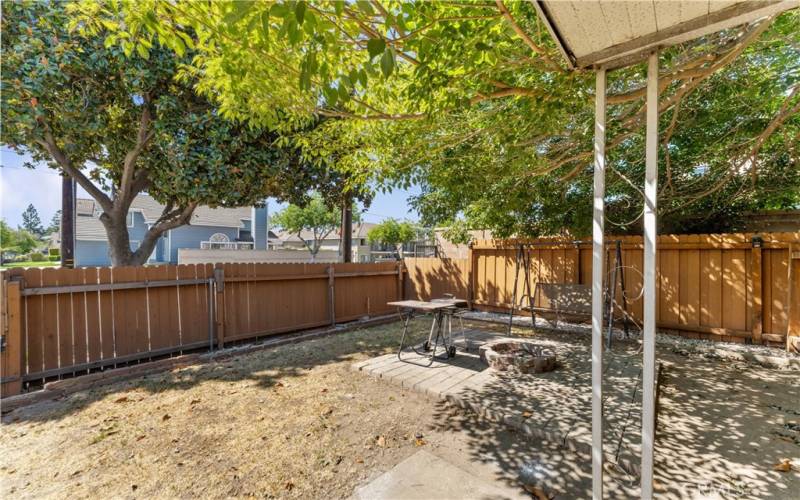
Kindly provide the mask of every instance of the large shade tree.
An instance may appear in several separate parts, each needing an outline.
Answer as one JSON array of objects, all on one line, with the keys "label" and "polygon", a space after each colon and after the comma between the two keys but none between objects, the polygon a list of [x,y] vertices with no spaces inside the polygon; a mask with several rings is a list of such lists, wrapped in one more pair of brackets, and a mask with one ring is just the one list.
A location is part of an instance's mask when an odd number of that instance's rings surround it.
[{"label": "large shade tree", "polygon": [[[191,40],[186,36],[183,46],[159,47],[117,43],[108,23],[74,23],[74,6],[60,2],[2,2],[2,142],[20,153],[28,153],[35,162],[44,162],[72,177],[102,208],[100,219],[107,232],[112,265],[139,265],[146,261],[163,232],[191,222],[193,212],[198,205],[239,206],[254,204],[269,196],[301,203],[307,199],[307,191],[321,179],[327,182],[328,174],[311,164],[306,165],[298,148],[277,142],[279,136],[262,128],[237,124],[223,118],[215,104],[193,91],[194,77],[176,78],[180,66],[191,62]],[[131,249],[125,217],[134,198],[145,191],[166,206],[158,219],[149,228],[137,249]]]},{"label": "large shade tree", "polygon": [[[320,116],[348,119],[329,121],[303,138],[323,149],[362,140],[358,153],[341,160],[355,172],[366,171],[391,185],[420,182],[424,192],[415,201],[427,222],[438,224],[462,220],[465,225],[494,229],[498,235],[586,232],[590,215],[594,80],[591,72],[567,70],[531,2],[286,1],[169,3],[153,1],[121,5],[127,21],[122,30],[133,44],[179,44],[182,37],[194,36],[199,50],[188,73],[201,74],[197,90],[215,98],[224,115],[289,129]],[[796,10],[716,33],[662,52],[661,94],[660,219],[671,230],[710,228],[716,219],[732,223],[743,210],[797,206],[800,195],[797,146],[800,135],[800,16]],[[639,224],[643,178],[644,68],[640,65],[611,72],[609,86],[608,148],[610,177],[607,185],[609,222],[621,232]],[[114,18],[117,11],[109,8],[103,16]],[[274,102],[289,114],[276,113]]]}]

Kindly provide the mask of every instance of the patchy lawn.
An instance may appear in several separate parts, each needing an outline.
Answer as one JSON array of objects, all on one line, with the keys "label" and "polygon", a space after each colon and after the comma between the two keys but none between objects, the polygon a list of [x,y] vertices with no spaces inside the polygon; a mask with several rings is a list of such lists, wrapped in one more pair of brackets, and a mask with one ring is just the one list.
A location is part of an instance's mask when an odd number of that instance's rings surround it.
[{"label": "patchy lawn", "polygon": [[58,267],[61,265],[60,261],[31,261],[11,262],[7,262],[1,265],[0,266],[0,270],[12,268],[17,268],[22,267],[26,268],[31,267]]},{"label": "patchy lawn", "polygon": [[[55,403],[41,404],[17,411],[5,417],[0,436],[3,450],[0,460],[1,497],[114,497],[237,496],[348,497],[358,483],[387,469],[426,444],[426,435],[435,407],[423,398],[354,374],[348,366],[355,361],[391,351],[399,341],[399,323],[391,324],[243,355],[213,363],[199,365],[75,394]],[[426,323],[417,321],[420,336],[426,334]]]}]

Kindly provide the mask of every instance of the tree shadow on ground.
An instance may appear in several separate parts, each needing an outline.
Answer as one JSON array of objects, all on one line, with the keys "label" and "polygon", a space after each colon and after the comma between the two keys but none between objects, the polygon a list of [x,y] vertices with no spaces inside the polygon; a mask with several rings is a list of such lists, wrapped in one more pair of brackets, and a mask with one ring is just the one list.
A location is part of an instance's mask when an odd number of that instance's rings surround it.
[{"label": "tree shadow on ground", "polygon": [[[386,354],[397,349],[403,326],[399,321],[384,325],[369,327],[289,344],[243,353],[236,353],[234,348],[230,350],[228,356],[213,358],[183,367],[112,383],[80,391],[53,401],[38,403],[18,409],[3,416],[3,422],[56,420],[89,406],[96,401],[112,397],[119,392],[141,390],[151,394],[186,390],[209,381],[235,382],[250,381],[262,389],[271,389],[289,380],[301,377],[309,370],[319,366],[350,361],[354,362]],[[415,342],[427,337],[430,325],[428,317],[418,317],[409,324],[410,337]]]}]

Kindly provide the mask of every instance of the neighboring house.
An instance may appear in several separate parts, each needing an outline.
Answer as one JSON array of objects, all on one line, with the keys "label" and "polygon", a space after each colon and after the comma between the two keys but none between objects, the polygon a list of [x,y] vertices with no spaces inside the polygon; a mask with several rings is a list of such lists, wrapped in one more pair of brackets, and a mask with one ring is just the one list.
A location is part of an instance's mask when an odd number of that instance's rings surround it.
[{"label": "neighboring house", "polygon": [[[178,263],[178,248],[249,249],[267,249],[267,207],[213,208],[202,206],[196,209],[189,224],[165,232],[158,241],[148,263]],[[110,265],[109,248],[105,229],[99,219],[102,210],[92,199],[76,199],[76,217],[75,266],[101,266]],[[159,218],[164,207],[150,196],[138,195],[132,203],[128,215],[128,228],[132,250],[136,250],[149,227]]]},{"label": "neighboring house", "polygon": [[[364,222],[353,225],[352,236],[352,249],[354,262],[370,262],[372,259],[371,252],[383,250],[381,246],[376,244],[370,244],[367,238],[367,234],[371,228],[378,224]],[[280,247],[276,244],[272,248],[307,250],[304,240],[310,244],[313,242],[313,233],[310,231],[303,231],[298,235],[278,230],[277,235],[280,240]],[[340,245],[340,230],[336,229],[329,234],[321,243],[320,251],[339,251]]]}]

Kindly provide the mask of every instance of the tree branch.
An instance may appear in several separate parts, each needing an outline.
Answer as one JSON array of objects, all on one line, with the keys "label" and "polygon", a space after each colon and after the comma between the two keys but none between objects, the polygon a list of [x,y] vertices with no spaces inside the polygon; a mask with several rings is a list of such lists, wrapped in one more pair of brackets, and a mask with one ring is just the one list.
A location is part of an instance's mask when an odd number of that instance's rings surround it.
[{"label": "tree branch", "polygon": [[496,0],[497,7],[512,28],[522,40],[552,68],[560,72],[564,72],[564,69],[560,65],[553,61],[544,49],[535,43],[529,35],[519,26],[502,0]]},{"label": "tree branch", "polygon": [[80,169],[75,167],[72,162],[68,157],[58,146],[47,124],[42,122],[44,129],[44,138],[35,141],[48,151],[52,157],[65,173],[71,177],[97,201],[105,211],[109,211],[113,209],[113,204],[110,198],[87,177],[86,177]]},{"label": "tree branch", "polygon": [[131,187],[135,171],[135,165],[138,158],[147,145],[154,134],[154,130],[149,130],[151,121],[150,106],[150,98],[148,94],[143,95],[144,101],[137,134],[135,147],[127,153],[124,159],[119,191],[115,201],[121,200],[123,207],[117,207],[127,209],[129,196],[133,193]]}]

